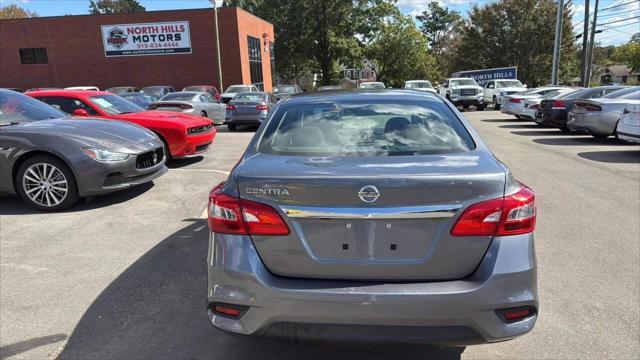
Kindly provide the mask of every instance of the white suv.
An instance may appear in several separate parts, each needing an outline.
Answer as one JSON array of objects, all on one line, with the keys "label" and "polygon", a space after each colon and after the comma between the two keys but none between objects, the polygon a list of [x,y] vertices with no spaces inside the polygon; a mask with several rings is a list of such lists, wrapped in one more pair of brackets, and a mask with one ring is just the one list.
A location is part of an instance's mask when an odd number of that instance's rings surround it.
[{"label": "white suv", "polygon": [[471,105],[475,106],[477,110],[484,110],[483,93],[483,88],[479,86],[473,78],[450,78],[445,80],[439,91],[440,95],[447,98],[450,101],[456,106],[461,105],[465,108],[467,108]]},{"label": "white suv", "polygon": [[491,80],[486,83],[484,89],[484,102],[485,106],[492,104],[494,110],[499,110],[504,100],[505,96],[521,92],[528,89],[517,79],[504,79],[502,80]]}]

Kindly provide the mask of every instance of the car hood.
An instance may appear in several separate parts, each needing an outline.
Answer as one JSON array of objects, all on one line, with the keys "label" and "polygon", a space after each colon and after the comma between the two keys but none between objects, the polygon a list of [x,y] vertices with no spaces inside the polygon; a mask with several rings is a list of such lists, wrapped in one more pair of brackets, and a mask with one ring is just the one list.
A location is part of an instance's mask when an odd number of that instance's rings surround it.
[{"label": "car hood", "polygon": [[63,119],[57,119],[45,120],[22,124],[14,129],[28,133],[44,133],[48,135],[58,136],[62,138],[75,141],[85,146],[95,146],[108,149],[118,149],[130,147],[132,145],[152,141],[156,141],[157,137],[152,133],[144,129],[134,125],[123,122],[86,118],[67,118]]},{"label": "car hood", "polygon": [[460,85],[458,86],[453,86],[450,88],[455,89],[478,89],[482,90],[483,89],[479,86],[471,85]]},{"label": "car hood", "polygon": [[184,126],[188,128],[212,124],[211,120],[202,117],[175,112],[150,110],[136,113],[124,114],[115,116],[112,118],[130,121],[147,121],[171,123],[171,124]]}]

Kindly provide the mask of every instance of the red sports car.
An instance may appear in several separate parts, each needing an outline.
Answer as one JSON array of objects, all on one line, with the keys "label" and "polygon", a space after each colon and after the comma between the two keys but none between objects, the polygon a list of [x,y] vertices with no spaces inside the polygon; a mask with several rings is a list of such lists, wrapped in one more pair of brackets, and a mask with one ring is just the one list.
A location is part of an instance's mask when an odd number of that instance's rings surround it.
[{"label": "red sports car", "polygon": [[47,90],[29,92],[27,95],[59,108],[64,112],[77,116],[87,116],[132,122],[144,127],[156,133],[165,144],[172,158],[190,157],[204,154],[208,151],[216,134],[213,122],[207,118],[173,112],[153,111],[147,111],[123,98],[108,92],[97,91]]}]

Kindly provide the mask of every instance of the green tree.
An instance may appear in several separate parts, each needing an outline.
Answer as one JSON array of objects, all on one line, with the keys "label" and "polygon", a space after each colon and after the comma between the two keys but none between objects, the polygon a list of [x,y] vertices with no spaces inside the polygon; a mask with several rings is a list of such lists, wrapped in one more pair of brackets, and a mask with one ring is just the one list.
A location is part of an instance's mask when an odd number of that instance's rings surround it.
[{"label": "green tree", "polygon": [[428,38],[429,47],[432,53],[436,54],[438,73],[432,80],[439,81],[447,77],[451,71],[453,63],[452,50],[455,45],[455,41],[459,34],[460,29],[463,24],[462,18],[458,12],[440,6],[438,2],[433,1],[428,4],[428,8],[415,18],[420,22],[420,28],[423,34]]},{"label": "green tree", "polygon": [[36,12],[32,12],[22,8],[15,4],[11,4],[0,8],[0,19],[18,19],[23,18],[38,17],[38,14]]},{"label": "green tree", "polygon": [[143,12],[147,9],[139,3],[138,0],[90,0],[90,4],[89,9],[90,14],[115,14],[122,13]]},{"label": "green tree", "polygon": [[372,63],[378,80],[394,87],[400,87],[406,79],[434,79],[437,75],[435,58],[427,49],[427,37],[418,30],[410,17],[398,15],[391,19],[387,18],[386,23],[374,37],[366,52],[367,57]]},{"label": "green tree", "polygon": [[[481,7],[475,6],[470,12],[468,20],[462,28],[456,51],[454,70],[465,70],[510,66],[517,66],[519,79],[531,86],[535,86],[549,83],[550,79],[554,42],[554,31],[556,16],[556,4],[550,0],[501,0]],[[560,65],[560,80],[567,81],[578,74],[574,35],[571,24],[571,10],[567,7],[564,12],[563,32]]]},{"label": "green tree", "polygon": [[616,48],[613,53],[612,60],[623,63],[629,67],[635,72],[640,70],[640,42],[630,41],[623,45]]}]

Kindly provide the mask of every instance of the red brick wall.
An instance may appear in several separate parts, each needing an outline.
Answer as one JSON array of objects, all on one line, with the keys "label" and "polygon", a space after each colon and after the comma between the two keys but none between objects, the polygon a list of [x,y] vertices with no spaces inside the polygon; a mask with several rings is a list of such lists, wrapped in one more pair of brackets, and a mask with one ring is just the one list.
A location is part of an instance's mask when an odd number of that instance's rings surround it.
[{"label": "red brick wall", "polygon": [[[274,36],[273,25],[261,19],[246,11],[240,9],[237,13],[240,26],[238,26],[239,34],[238,32],[239,47],[242,55],[241,59],[242,75],[243,82],[247,84],[251,83],[249,66],[248,45],[247,35],[261,39],[262,62],[264,87],[264,91],[272,91],[272,83],[269,46],[268,42],[274,42]],[[267,37],[267,41],[266,48],[264,41],[264,33]]]},{"label": "red brick wall", "polygon": [[[95,16],[73,16],[9,20],[0,20],[0,87],[16,87],[25,89],[32,87],[58,87],[95,85],[101,88],[128,85],[141,87],[151,85],[171,85],[179,89],[187,85],[204,84],[218,85],[214,22],[212,9],[198,9]],[[192,54],[119,57],[105,58],[100,29],[100,25],[189,20]],[[244,42],[238,41],[240,34],[252,33],[254,37],[269,29],[273,33],[272,25],[237,8],[223,8],[218,13],[224,87],[237,83],[246,83],[244,73],[248,73],[244,59],[249,57],[246,50],[246,34]],[[48,64],[21,65],[18,48],[47,47]],[[263,57],[265,78],[271,79],[269,56]],[[250,17],[251,21],[245,21],[243,17]]]}]

